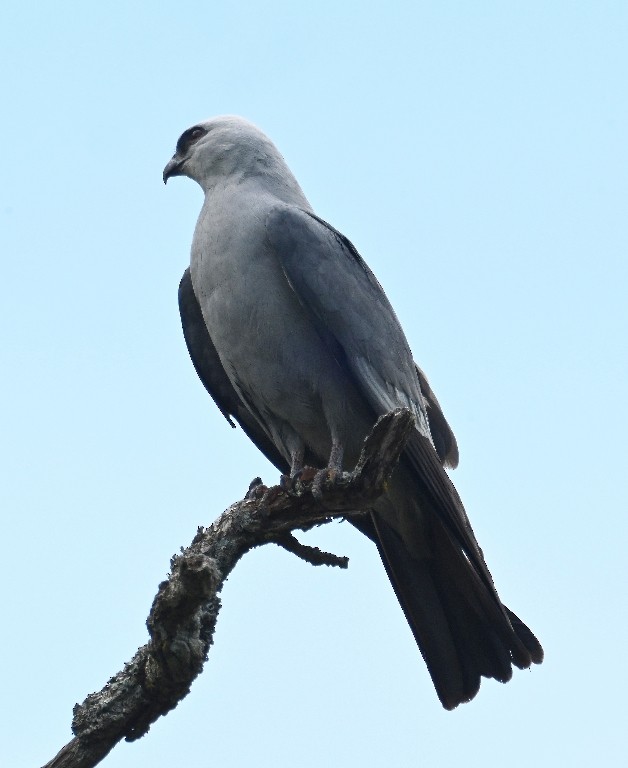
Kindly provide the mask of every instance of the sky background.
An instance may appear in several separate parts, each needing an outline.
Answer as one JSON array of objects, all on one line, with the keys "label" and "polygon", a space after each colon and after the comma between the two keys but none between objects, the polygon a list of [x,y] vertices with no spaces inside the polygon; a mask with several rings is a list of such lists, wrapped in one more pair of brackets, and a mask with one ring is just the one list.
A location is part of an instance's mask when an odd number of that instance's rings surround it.
[{"label": "sky background", "polygon": [[176,298],[202,196],[188,179],[175,179],[164,189],[160,176],[181,131],[217,113],[238,113],[258,124],[278,145],[318,214],[351,238],[380,279],[459,439],[462,465],[453,474],[503,600],[533,628],[547,651],[544,665],[516,674],[507,686],[485,680],[476,700],[450,713],[443,711],[373,546],[347,524],[335,523],[304,538],[351,559],[349,571],[315,569],[273,546],[250,553],[228,580],[210,659],[188,697],[138,743],[118,745],[103,766],[298,766],[617,766],[625,760],[627,527],[626,376],[628,201],[628,6],[623,2],[263,2],[110,3],[5,3],[0,11],[0,75],[3,100],[0,207],[2,395],[0,407],[0,494],[5,588],[0,653],[3,702],[0,764],[14,768],[41,766],[69,740],[73,704],[101,687],[147,639],[145,618],[172,555],[244,492],[256,474],[272,485],[279,475],[238,431],[230,429],[197,380],[181,335]]}]

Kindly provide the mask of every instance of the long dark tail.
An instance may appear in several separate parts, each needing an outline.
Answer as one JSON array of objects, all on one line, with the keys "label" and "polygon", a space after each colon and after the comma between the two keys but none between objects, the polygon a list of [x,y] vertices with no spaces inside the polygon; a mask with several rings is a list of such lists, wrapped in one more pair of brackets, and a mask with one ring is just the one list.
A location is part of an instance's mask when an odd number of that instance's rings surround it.
[{"label": "long dark tail", "polygon": [[[407,512],[397,510],[397,522],[391,525],[390,517],[381,513],[373,513],[378,549],[394,589],[426,663],[441,703],[447,710],[472,699],[479,691],[481,676],[506,682],[512,678],[512,667],[526,668],[543,660],[543,650],[535,636],[521,620],[501,603],[455,489],[436,460],[425,468],[426,456],[434,451],[426,440],[424,446],[414,439],[410,445],[409,456],[417,499],[416,508],[412,511],[412,504],[403,506]],[[416,542],[407,536],[417,525],[403,525],[403,514],[421,517],[421,541]]]}]

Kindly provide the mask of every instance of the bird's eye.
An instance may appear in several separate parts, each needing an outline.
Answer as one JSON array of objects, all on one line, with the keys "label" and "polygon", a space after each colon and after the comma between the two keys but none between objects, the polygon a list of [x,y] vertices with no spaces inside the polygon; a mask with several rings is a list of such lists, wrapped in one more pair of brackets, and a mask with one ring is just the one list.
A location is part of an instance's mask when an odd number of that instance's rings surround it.
[{"label": "bird's eye", "polygon": [[207,129],[197,126],[187,130],[182,134],[177,143],[177,152],[182,153],[188,150],[191,145],[207,133]]}]

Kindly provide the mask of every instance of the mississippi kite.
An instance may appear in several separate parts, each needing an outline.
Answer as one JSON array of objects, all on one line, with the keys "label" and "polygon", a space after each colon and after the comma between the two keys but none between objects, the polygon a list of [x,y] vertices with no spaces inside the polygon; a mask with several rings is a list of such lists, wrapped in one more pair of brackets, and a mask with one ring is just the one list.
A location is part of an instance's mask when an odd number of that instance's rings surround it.
[{"label": "mississippi kite", "polygon": [[163,180],[182,174],[196,181],[206,194],[192,242],[191,263],[179,286],[179,303],[185,339],[198,376],[228,421],[234,419],[275,466],[294,475],[305,465],[336,471],[355,465],[364,439],[380,415],[402,406],[412,411],[417,423],[385,495],[376,503],[369,519],[353,523],[376,544],[383,563],[428,668],[441,703],[449,710],[477,694],[482,676],[505,682],[511,678],[513,665],[523,669],[542,661],[543,649],[528,627],[501,603],[458,494],[443,467],[458,464],[456,440],[422,371],[415,364],[406,338],[382,288],[351,242],[315,214],[274,144],[257,127],[239,117],[223,116],[195,125],[180,135],[174,155],[164,169]]}]

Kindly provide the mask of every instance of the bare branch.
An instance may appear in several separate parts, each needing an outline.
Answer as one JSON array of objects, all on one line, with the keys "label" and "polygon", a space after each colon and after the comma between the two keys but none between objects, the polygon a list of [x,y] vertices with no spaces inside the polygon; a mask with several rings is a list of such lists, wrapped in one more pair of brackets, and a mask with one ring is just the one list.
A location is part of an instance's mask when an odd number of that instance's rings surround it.
[{"label": "bare branch", "polygon": [[240,558],[249,550],[262,544],[275,542],[311,563],[346,567],[346,559],[300,544],[290,533],[296,529],[306,530],[334,519],[364,512],[382,493],[413,427],[414,419],[408,410],[400,409],[380,418],[367,439],[356,469],[321,484],[319,501],[312,496],[311,483],[301,483],[289,492],[278,486],[268,488],[256,483],[245,499],[232,505],[207,529],[200,528],[190,546],[172,558],[170,575],[160,586],[147,621],[150,641],[138,650],[132,660],[97,693],[90,694],[82,704],[75,706],[72,728],[75,737],[43,768],[90,768],[98,764],[121,739],[131,741],[143,736],[157,719],[175,707],[189,691],[191,684],[201,671],[211,645],[220,605],[218,595],[225,580]]},{"label": "bare branch", "polygon": [[316,547],[305,545],[298,541],[292,533],[287,533],[282,536],[276,538],[273,542],[300,558],[314,566],[324,565],[337,567],[345,569],[348,568],[349,558],[345,556],[338,556],[332,553],[325,552]]}]

